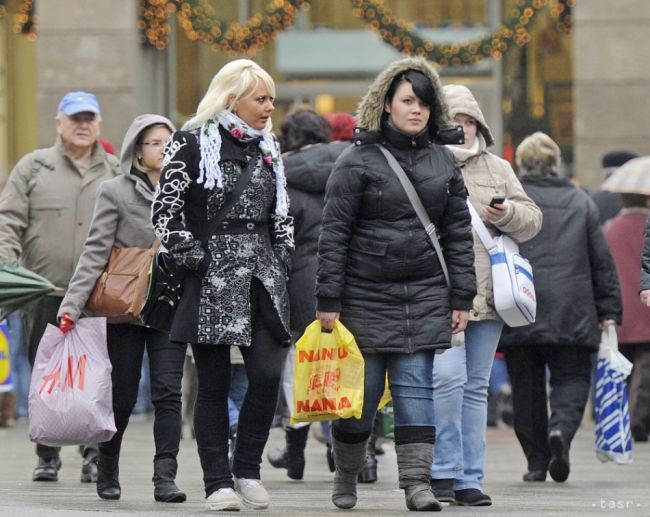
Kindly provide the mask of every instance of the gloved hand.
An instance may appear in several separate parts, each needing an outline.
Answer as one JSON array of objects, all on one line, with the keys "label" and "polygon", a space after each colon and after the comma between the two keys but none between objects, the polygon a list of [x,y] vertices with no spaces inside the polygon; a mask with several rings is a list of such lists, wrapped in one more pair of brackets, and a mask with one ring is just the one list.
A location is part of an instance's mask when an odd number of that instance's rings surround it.
[{"label": "gloved hand", "polygon": [[70,315],[69,314],[65,314],[60,318],[59,327],[60,331],[64,334],[65,334],[71,330],[74,326],[74,321]]}]

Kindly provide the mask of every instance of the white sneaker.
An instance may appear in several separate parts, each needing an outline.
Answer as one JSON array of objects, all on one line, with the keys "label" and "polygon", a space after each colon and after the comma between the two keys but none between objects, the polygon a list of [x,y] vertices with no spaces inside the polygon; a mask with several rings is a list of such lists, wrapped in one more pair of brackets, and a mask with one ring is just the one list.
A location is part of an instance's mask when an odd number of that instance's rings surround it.
[{"label": "white sneaker", "polygon": [[241,501],[237,493],[231,488],[222,488],[208,495],[205,506],[208,510],[225,511],[239,511],[241,508]]},{"label": "white sneaker", "polygon": [[250,508],[257,509],[266,509],[269,505],[270,499],[268,493],[260,480],[256,479],[238,478],[234,477],[234,486],[244,504]]}]

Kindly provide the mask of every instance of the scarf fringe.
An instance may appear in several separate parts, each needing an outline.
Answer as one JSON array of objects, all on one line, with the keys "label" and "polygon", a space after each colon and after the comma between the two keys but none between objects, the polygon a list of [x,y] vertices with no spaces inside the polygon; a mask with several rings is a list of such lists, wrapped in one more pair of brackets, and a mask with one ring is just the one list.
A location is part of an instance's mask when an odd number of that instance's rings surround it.
[{"label": "scarf fringe", "polygon": [[206,190],[211,190],[215,187],[223,188],[222,172],[220,167],[222,138],[218,126],[222,126],[236,138],[243,141],[248,141],[261,137],[259,146],[264,158],[270,156],[276,184],[276,200],[275,215],[285,218],[288,214],[289,206],[283,163],[280,156],[279,146],[270,132],[257,130],[249,126],[242,120],[231,112],[226,110],[218,115],[215,121],[208,121],[201,125],[199,139],[201,156],[199,166],[199,177],[196,182],[203,185]]}]

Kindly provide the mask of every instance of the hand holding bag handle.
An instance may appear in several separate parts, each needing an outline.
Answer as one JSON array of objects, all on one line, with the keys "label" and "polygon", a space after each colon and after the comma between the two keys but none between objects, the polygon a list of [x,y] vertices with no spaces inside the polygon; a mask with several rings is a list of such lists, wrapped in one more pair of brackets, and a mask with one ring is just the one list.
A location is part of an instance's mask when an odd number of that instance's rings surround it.
[{"label": "hand holding bag handle", "polygon": [[451,288],[450,278],[444,257],[437,235],[435,226],[430,219],[422,203],[411,182],[401,166],[392,154],[382,144],[377,144],[377,146],[384,156],[392,170],[394,171],[403,187],[415,211],[431,241],[440,263],[447,285]]}]

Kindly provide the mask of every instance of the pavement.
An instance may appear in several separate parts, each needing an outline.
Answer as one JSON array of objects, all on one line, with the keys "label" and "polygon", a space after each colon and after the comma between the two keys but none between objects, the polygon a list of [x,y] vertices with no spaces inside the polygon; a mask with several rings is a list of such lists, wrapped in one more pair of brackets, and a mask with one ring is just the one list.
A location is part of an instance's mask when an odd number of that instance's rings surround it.
[{"label": "pavement", "polygon": [[[181,443],[177,484],[188,493],[187,503],[175,504],[154,502],[151,479],[153,450],[152,420],[132,422],[126,432],[120,468],[122,500],[109,502],[98,499],[94,486],[79,482],[81,460],[76,447],[65,447],[62,452],[63,465],[57,482],[31,482],[31,474],[36,461],[33,444],[29,443],[27,424],[21,423],[13,429],[0,429],[0,516],[57,516],[76,517],[81,515],[142,516],[192,516],[213,513],[205,510],[201,473],[194,440],[184,439]],[[443,514],[456,517],[493,516],[560,516],[564,517],[595,516],[650,516],[650,443],[634,444],[634,463],[626,465],[599,462],[594,454],[593,423],[585,421],[574,441],[571,452],[571,474],[567,482],[524,483],[521,478],[525,470],[525,460],[512,430],[506,427],[488,429],[485,492],[492,496],[494,504],[490,507],[473,508],[444,505]],[[325,446],[310,437],[307,449],[307,466],[303,481],[293,481],[286,477],[286,471],[275,469],[264,459],[261,476],[273,500],[268,510],[242,510],[238,515],[287,516],[315,516],[341,514],[330,502],[331,475],[326,467]],[[398,489],[396,459],[392,443],[385,443],[386,453],[379,457],[378,483],[359,486],[359,502],[355,509],[347,513],[356,516],[390,516],[407,515],[402,491]],[[284,443],[281,429],[272,429],[268,447],[277,447]]]}]

